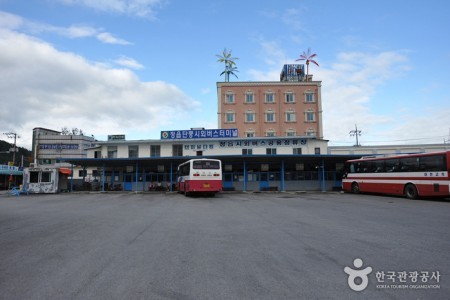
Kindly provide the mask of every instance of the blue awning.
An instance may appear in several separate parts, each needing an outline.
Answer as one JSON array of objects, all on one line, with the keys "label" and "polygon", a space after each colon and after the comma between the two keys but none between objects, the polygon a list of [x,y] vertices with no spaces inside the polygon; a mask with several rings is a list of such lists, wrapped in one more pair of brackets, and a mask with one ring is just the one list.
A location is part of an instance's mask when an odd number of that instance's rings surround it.
[{"label": "blue awning", "polygon": [[23,171],[13,170],[1,170],[0,168],[0,175],[10,175],[19,176],[23,176]]}]

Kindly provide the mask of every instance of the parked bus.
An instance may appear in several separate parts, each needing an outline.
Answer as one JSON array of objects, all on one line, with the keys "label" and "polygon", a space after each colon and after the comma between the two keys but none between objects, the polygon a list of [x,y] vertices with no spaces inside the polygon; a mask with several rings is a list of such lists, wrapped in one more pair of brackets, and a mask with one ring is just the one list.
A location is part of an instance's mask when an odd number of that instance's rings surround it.
[{"label": "parked bus", "polygon": [[220,160],[212,159],[192,159],[184,163],[183,163],[178,166],[178,176],[177,183],[178,191],[186,195],[193,193],[205,193],[214,195],[216,193],[222,191],[222,168]]},{"label": "parked bus", "polygon": [[442,152],[402,155],[387,157],[369,157],[347,161],[346,164],[346,171],[342,181],[342,187],[344,191],[356,193],[362,192],[397,195],[403,195],[411,199],[416,199],[420,197],[450,197],[450,151]]}]

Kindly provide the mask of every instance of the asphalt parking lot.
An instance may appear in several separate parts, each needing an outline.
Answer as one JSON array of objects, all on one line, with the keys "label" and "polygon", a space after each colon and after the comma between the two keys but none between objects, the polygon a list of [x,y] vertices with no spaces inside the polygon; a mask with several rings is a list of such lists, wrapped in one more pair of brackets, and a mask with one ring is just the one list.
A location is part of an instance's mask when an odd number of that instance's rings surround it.
[{"label": "asphalt parking lot", "polygon": [[[221,193],[214,198],[198,197],[187,198],[177,193],[130,194],[122,193],[89,194],[29,195],[17,197],[0,195],[0,299],[359,299],[448,299],[450,292],[450,201],[422,200],[408,200],[403,198],[333,193]],[[366,277],[351,270],[370,272]],[[349,272],[357,277],[349,284]]]}]

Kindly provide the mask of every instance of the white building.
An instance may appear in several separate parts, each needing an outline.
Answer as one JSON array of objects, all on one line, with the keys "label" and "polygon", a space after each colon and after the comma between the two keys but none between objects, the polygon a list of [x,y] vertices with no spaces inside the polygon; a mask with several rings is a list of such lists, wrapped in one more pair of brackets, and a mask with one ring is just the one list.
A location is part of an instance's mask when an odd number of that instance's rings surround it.
[{"label": "white building", "polygon": [[332,157],[326,154],[328,141],[306,136],[264,137],[240,138],[230,129],[216,129],[212,130],[198,129],[193,130],[162,132],[160,140],[125,140],[123,136],[119,139],[111,139],[97,142],[97,146],[87,150],[87,158],[65,159],[76,166],[73,178],[76,182],[77,188],[85,182],[91,182],[98,190],[119,189],[131,191],[147,191],[151,185],[161,184],[171,187],[176,181],[177,165],[191,158],[198,157],[218,158],[223,162],[223,184],[225,189],[246,191],[273,190],[318,190],[331,189],[338,185],[336,171],[343,166],[343,161],[349,157]]},{"label": "white building", "polygon": [[39,127],[33,129],[32,147],[34,162],[34,168],[40,165],[53,166],[59,166],[62,161],[67,158],[87,158],[87,149],[93,147],[95,144],[95,138],[82,135],[65,135],[58,131]]},{"label": "white building", "polygon": [[329,146],[326,154],[335,155],[345,155],[376,156],[402,154],[422,153],[426,153],[442,151],[450,150],[450,144],[441,144],[422,144],[400,145],[394,145],[360,146]]}]

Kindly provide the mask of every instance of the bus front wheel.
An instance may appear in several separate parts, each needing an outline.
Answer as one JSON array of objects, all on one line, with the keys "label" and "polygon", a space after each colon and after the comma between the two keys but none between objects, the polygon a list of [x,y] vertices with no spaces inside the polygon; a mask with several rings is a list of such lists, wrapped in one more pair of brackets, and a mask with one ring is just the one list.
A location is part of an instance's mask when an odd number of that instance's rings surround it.
[{"label": "bus front wheel", "polygon": [[355,182],[353,183],[352,184],[351,189],[352,193],[357,194],[360,192],[359,184]]},{"label": "bus front wheel", "polygon": [[418,194],[417,189],[414,184],[407,184],[404,189],[404,193],[406,197],[413,200],[418,198]]}]

